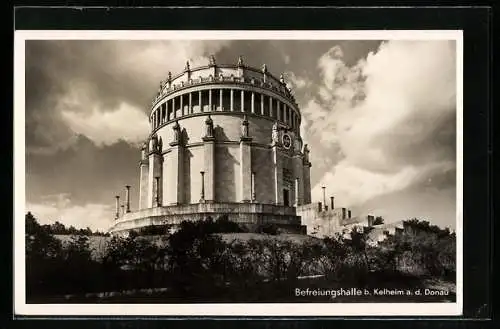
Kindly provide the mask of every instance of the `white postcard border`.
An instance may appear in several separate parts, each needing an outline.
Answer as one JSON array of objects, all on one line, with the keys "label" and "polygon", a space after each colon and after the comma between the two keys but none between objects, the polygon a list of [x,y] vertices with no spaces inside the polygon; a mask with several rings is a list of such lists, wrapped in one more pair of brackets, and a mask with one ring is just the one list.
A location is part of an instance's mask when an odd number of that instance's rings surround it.
[{"label": "white postcard border", "polygon": [[[433,316],[461,315],[463,307],[463,165],[462,155],[463,135],[463,36],[461,30],[361,31],[320,31],[308,30],[294,31],[290,30],[276,31],[130,31],[101,31],[45,30],[41,31],[19,30],[15,32],[14,73],[14,204],[14,261],[13,274],[14,315],[48,316],[52,315],[65,316],[79,315],[84,316],[157,316],[161,315],[176,316],[284,316],[288,317],[317,316]],[[24,238],[25,224],[25,89],[25,40],[195,40],[341,40],[455,40],[457,55],[456,59],[457,85],[457,190],[456,201],[457,221],[456,225],[457,247],[457,264],[456,303],[278,303],[260,304],[256,303],[236,304],[27,304],[25,296],[25,242]]]}]

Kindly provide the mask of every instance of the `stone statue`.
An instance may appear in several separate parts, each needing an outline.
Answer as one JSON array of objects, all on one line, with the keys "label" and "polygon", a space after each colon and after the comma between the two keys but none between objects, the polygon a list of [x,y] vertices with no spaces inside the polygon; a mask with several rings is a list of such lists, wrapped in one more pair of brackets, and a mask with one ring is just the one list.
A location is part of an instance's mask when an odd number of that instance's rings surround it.
[{"label": "stone statue", "polygon": [[204,137],[213,137],[214,135],[214,133],[213,120],[212,120],[210,115],[209,114],[206,120],[205,119],[206,129],[206,136]]},{"label": "stone statue", "polygon": [[217,64],[216,63],[214,55],[212,55],[210,56],[209,65],[213,66]]},{"label": "stone statue", "polygon": [[174,142],[179,142],[180,140],[180,126],[177,120],[176,121],[173,127],[174,135]]},{"label": "stone statue", "polygon": [[190,65],[188,60],[186,63],[185,70],[188,71],[190,70]]},{"label": "stone statue", "polygon": [[148,146],[147,142],[144,142],[141,149],[141,158],[142,160],[146,160],[147,158],[147,151],[148,153],[147,146]]},{"label": "stone statue", "polygon": [[168,75],[168,82],[171,82],[172,78],[172,74],[169,70]]},{"label": "stone statue", "polygon": [[285,82],[283,74],[280,74],[280,83],[285,84]]},{"label": "stone statue", "polygon": [[264,64],[262,66],[262,71],[263,73],[267,73],[267,66],[268,65]]},{"label": "stone statue", "polygon": [[249,123],[247,119],[247,116],[245,115],[243,120],[242,122],[241,129],[242,137],[249,137],[249,131],[248,127]]},{"label": "stone statue", "polygon": [[275,143],[279,143],[279,136],[278,123],[279,122],[275,121],[272,128],[272,142]]},{"label": "stone statue", "polygon": [[238,66],[243,66],[243,61],[242,56],[239,56],[238,61]]},{"label": "stone statue", "polygon": [[156,134],[152,136],[150,142],[150,148],[151,152],[156,152],[158,149],[158,141],[157,136]]},{"label": "stone statue", "polygon": [[303,152],[304,154],[304,160],[307,162],[309,162],[309,151],[308,144],[306,144],[305,143]]},{"label": "stone statue", "polygon": [[157,151],[161,152],[162,150],[162,145],[163,147],[162,142],[162,140],[160,136],[158,139],[157,147]]}]

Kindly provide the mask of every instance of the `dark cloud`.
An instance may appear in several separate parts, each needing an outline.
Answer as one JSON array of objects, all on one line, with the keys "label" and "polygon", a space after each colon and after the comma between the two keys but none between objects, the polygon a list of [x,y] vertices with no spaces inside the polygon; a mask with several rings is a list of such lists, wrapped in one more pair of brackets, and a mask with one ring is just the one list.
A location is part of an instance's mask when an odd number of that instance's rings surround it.
[{"label": "dark cloud", "polygon": [[[110,146],[98,147],[84,136],[79,136],[75,144],[64,150],[51,155],[39,154],[28,154],[26,158],[26,183],[27,199],[34,203],[42,201],[44,196],[64,193],[70,195],[72,202],[76,205],[83,205],[87,203],[113,203],[114,195],[122,192],[126,184],[133,185],[133,195],[138,194],[139,172],[139,164],[140,150],[124,142],[119,142]],[[138,196],[133,198],[133,204],[137,204]]]}]

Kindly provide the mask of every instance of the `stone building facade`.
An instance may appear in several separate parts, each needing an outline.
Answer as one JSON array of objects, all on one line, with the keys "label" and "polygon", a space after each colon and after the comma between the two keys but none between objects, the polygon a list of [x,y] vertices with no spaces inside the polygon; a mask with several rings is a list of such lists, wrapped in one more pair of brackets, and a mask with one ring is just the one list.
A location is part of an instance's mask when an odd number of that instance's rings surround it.
[{"label": "stone building facade", "polygon": [[212,56],[208,65],[194,68],[187,63],[183,71],[175,75],[169,73],[167,79],[161,82],[157,95],[152,104],[149,118],[151,131],[142,148],[139,166],[139,209],[135,211],[130,210],[130,186],[126,190],[125,203],[120,212],[120,199],[116,198],[116,219],[109,232],[122,232],[150,225],[175,225],[184,220],[200,220],[209,216],[215,218],[224,215],[252,230],[263,224],[273,223],[287,231],[305,233],[306,229],[297,213],[297,207],[311,203],[310,164],[308,146],[303,144],[300,134],[301,112],[282,75],[278,78],[270,73],[265,65],[260,68],[249,67],[239,58],[237,64],[218,64]]}]

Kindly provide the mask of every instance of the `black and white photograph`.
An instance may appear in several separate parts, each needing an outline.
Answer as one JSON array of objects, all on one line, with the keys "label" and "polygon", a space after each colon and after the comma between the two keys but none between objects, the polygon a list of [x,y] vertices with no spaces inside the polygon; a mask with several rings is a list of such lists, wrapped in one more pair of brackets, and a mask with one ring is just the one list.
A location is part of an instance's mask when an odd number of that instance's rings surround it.
[{"label": "black and white photograph", "polygon": [[197,315],[455,315],[461,313],[462,173],[462,36],[460,31],[428,31],[17,31],[15,37],[15,178],[18,188],[15,198],[15,302],[20,314]]}]

